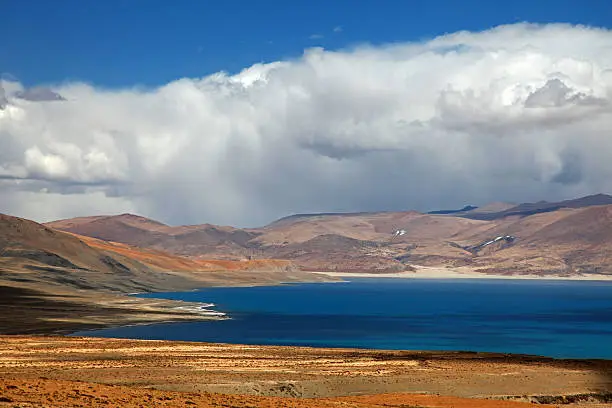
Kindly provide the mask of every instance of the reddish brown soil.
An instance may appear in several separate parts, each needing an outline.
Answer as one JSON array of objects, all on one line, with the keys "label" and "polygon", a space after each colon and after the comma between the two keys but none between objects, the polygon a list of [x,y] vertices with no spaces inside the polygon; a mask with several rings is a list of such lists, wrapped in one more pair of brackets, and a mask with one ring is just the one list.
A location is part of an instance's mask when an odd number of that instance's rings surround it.
[{"label": "reddish brown soil", "polygon": [[[19,407],[102,406],[134,407],[138,406],[269,407],[401,407],[509,408],[534,406],[527,403],[502,399],[536,395],[606,394],[612,385],[612,361],[563,361],[534,357],[468,353],[388,351],[253,346],[179,342],[53,337],[0,336],[0,406]],[[605,407],[607,404],[594,404],[589,407]]]},{"label": "reddish brown soil", "polygon": [[290,269],[292,265],[290,261],[284,260],[267,259],[245,260],[231,260],[196,258],[187,258],[154,249],[140,248],[115,242],[105,241],[89,237],[71,234],[79,238],[89,246],[93,248],[120,254],[131,259],[134,259],[162,270],[193,272],[208,271],[241,270],[245,271],[254,270],[267,270],[265,271]]},{"label": "reddish brown soil", "polygon": [[[62,381],[43,379],[33,379],[29,380],[0,378],[0,407],[49,407],[121,407],[126,408],[157,407],[242,407],[283,408],[287,407],[304,408],[365,408],[369,407],[402,408],[418,407],[423,408],[519,408],[532,406],[532,404],[520,402],[481,400],[437,396],[402,394],[385,394],[369,396],[311,399],[307,399],[202,393],[189,393],[158,390],[135,386],[120,386],[104,385],[88,382]],[[545,407],[551,405],[539,405]]]}]

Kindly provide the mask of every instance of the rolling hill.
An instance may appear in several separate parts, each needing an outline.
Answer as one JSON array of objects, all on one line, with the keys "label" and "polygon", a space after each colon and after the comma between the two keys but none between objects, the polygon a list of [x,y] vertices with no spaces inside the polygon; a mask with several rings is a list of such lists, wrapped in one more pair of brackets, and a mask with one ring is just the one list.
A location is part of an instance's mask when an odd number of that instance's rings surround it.
[{"label": "rolling hill", "polygon": [[[29,220],[0,214],[0,318],[0,334],[45,333],[67,333],[88,328],[161,321],[220,318],[214,311],[204,310],[202,305],[177,301],[131,297],[124,295],[135,292],[187,290],[210,286],[269,284],[294,281],[324,281],[332,278],[298,271],[290,261],[265,259],[247,260],[190,259],[154,249],[142,248],[56,230]],[[135,225],[145,219],[128,217]]]},{"label": "rolling hill", "polygon": [[215,258],[235,261],[249,259],[281,259],[293,262],[304,270],[335,271],[392,272],[411,270],[413,265],[436,266],[468,266],[478,271],[511,274],[547,274],[566,275],[592,273],[612,273],[612,251],[608,250],[612,241],[612,221],[608,215],[612,209],[612,196],[600,194],[566,201],[518,204],[496,203],[478,208],[467,207],[459,211],[446,211],[424,214],[413,211],[385,212],[300,214],[282,218],[262,228],[248,229],[212,225],[170,226],[141,217],[127,214],[115,216],[77,218],[49,223],[49,227],[106,240],[116,241],[139,247],[165,251],[197,260]]},{"label": "rolling hill", "polygon": [[94,289],[128,291],[142,290],[155,283],[153,270],[145,264],[117,253],[100,248],[93,248],[75,236],[52,229],[28,220],[0,214],[0,267],[3,279],[24,282],[44,282],[82,289]]},{"label": "rolling hill", "polygon": [[[11,283],[34,284],[39,286],[69,288],[77,290],[91,290],[122,293],[141,291],[183,289],[207,285],[251,283],[256,279],[272,281],[285,278],[291,280],[292,276],[280,277],[276,273],[295,273],[295,268],[289,261],[268,259],[242,260],[198,259],[185,257],[154,249],[134,246],[65,232],[24,219],[0,214],[0,283]],[[122,217],[135,224],[142,223],[153,228],[164,225],[138,217]],[[97,217],[93,217],[93,226],[99,225]],[[106,223],[112,227],[122,223]],[[117,231],[129,230],[130,226]],[[80,225],[78,220],[72,225]],[[131,231],[138,230],[133,226]]]},{"label": "rolling hill", "polygon": [[245,258],[244,249],[248,247],[248,242],[257,236],[257,233],[246,230],[208,224],[187,226],[172,227],[140,216],[128,214],[113,216],[105,216],[83,217],[57,221],[45,224],[52,228],[102,240],[122,243],[143,248],[151,248],[174,253],[179,255],[196,257],[200,255],[209,255],[216,259],[240,259]]}]

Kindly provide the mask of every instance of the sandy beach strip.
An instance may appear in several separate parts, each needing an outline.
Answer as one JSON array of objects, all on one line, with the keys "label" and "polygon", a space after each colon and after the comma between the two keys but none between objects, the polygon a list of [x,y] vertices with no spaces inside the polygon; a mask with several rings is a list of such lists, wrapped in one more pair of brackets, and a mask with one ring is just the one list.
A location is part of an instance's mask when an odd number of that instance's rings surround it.
[{"label": "sandy beach strip", "polygon": [[314,272],[328,276],[342,278],[354,277],[365,278],[393,278],[416,279],[487,279],[526,280],[559,280],[582,281],[612,281],[612,275],[595,274],[557,275],[547,275],[527,274],[513,275],[493,274],[477,272],[472,268],[468,267],[435,267],[411,265],[416,271],[409,271],[393,273],[329,272]]}]

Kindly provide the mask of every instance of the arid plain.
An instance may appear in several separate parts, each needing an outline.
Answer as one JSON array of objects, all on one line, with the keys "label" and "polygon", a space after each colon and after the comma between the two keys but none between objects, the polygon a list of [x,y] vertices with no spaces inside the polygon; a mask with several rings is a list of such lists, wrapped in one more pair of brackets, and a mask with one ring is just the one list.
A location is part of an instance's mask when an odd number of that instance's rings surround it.
[{"label": "arid plain", "polygon": [[7,403],[51,407],[66,404],[71,406],[233,406],[360,407],[376,406],[395,407],[517,407],[549,402],[550,406],[587,404],[593,407],[611,406],[612,361],[562,361],[535,357],[472,353],[389,351],[250,346],[175,342],[49,337],[2,336],[0,340],[0,357],[1,397]]}]

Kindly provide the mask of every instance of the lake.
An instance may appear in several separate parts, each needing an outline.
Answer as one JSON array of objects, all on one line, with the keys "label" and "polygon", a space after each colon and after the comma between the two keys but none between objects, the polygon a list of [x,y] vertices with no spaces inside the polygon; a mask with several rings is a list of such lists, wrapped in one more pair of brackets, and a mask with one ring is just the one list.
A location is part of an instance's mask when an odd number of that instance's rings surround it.
[{"label": "lake", "polygon": [[612,282],[586,281],[495,280],[477,279],[453,280],[399,279],[375,279],[367,278],[338,283],[301,284],[263,287],[221,288],[206,288],[197,291],[147,294],[138,296],[214,303],[214,309],[229,314],[230,320],[169,323],[113,328],[75,333],[88,336],[197,341],[250,344],[315,346],[320,347],[350,347],[384,349],[484,351],[541,355],[562,358],[612,358]]}]

